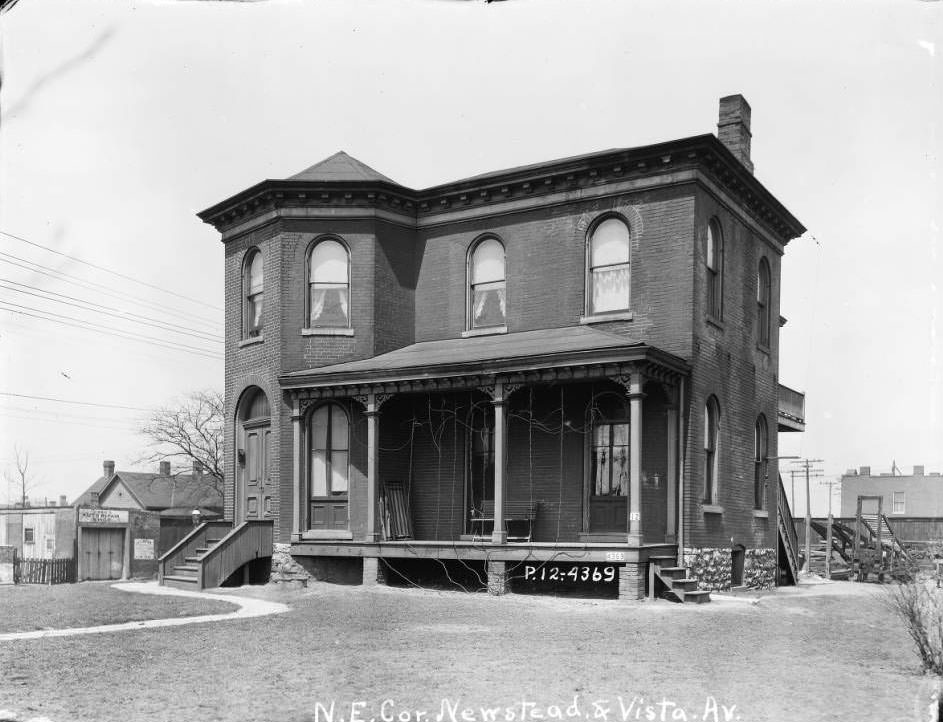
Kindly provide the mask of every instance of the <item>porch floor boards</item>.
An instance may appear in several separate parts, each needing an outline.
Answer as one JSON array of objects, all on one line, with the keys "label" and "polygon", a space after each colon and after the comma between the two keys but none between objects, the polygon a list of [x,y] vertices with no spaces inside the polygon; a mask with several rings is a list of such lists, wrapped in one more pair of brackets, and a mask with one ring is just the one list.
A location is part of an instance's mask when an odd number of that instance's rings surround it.
[{"label": "porch floor boards", "polygon": [[485,541],[386,541],[373,543],[360,541],[323,541],[304,540],[291,542],[291,554],[300,556],[452,559],[470,560],[513,561],[603,562],[607,563],[644,562],[651,556],[665,556],[677,553],[677,544],[645,544],[629,548],[626,544],[586,542],[540,542],[496,544]]}]

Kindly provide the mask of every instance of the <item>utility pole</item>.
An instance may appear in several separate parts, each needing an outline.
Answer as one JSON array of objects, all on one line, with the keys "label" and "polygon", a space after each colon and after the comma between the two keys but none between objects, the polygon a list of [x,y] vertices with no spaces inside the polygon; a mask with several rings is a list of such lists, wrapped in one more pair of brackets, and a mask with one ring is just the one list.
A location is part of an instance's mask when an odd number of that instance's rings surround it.
[{"label": "utility pole", "polygon": [[806,490],[805,531],[805,557],[802,571],[809,573],[810,568],[811,554],[811,511],[810,476],[814,477],[821,476],[821,470],[812,468],[813,464],[821,463],[825,460],[804,458],[792,463],[800,465],[805,472]]},{"label": "utility pole", "polygon": [[832,499],[834,489],[832,488],[839,484],[841,480],[831,479],[822,483],[829,488],[828,509],[828,521],[826,545],[825,568],[826,579],[830,579],[831,565],[833,530]]}]

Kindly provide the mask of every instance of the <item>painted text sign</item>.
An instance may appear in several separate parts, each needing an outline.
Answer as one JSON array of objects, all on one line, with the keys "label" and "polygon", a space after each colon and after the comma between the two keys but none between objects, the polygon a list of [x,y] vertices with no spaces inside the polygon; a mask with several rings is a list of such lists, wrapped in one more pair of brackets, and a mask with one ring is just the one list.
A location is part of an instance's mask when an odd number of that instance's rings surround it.
[{"label": "painted text sign", "polygon": [[93,508],[80,508],[78,514],[78,519],[79,523],[99,524],[124,524],[128,522],[128,510],[120,510]]},{"label": "painted text sign", "polygon": [[142,560],[151,560],[155,558],[155,553],[154,540],[146,538],[136,538],[134,541],[134,558]]}]

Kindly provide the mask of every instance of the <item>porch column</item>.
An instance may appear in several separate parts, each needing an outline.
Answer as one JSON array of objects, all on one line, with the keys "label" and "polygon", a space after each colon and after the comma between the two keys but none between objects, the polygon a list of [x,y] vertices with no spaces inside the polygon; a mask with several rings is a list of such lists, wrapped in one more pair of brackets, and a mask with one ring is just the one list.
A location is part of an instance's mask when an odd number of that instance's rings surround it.
[{"label": "porch column", "polygon": [[666,525],[666,542],[673,543],[676,539],[676,497],[677,454],[678,450],[677,443],[677,433],[678,413],[677,408],[673,406],[667,410],[667,471],[666,475],[667,495],[666,504],[667,508]]},{"label": "porch column", "polygon": [[378,461],[378,420],[379,414],[376,395],[373,391],[367,395],[366,410],[365,414],[367,419],[367,503],[366,526],[366,541],[375,542],[379,539],[376,528],[376,518],[378,481],[377,477]]},{"label": "porch column", "polygon": [[497,381],[494,388],[494,395],[492,403],[494,408],[494,451],[495,455],[494,478],[494,521],[492,539],[493,544],[504,544],[508,541],[504,518],[505,481],[506,471],[506,400],[504,382]]},{"label": "porch column", "polygon": [[628,542],[630,546],[639,546],[642,542],[642,517],[641,513],[642,477],[642,400],[644,396],[642,389],[644,379],[641,371],[633,370],[630,376],[628,397],[630,401],[630,495],[628,512]]},{"label": "porch column", "polygon": [[291,417],[293,441],[292,452],[292,495],[293,501],[292,535],[301,535],[304,516],[304,507],[306,503],[301,476],[302,436],[300,405],[300,401],[296,398],[292,404],[292,413]]}]

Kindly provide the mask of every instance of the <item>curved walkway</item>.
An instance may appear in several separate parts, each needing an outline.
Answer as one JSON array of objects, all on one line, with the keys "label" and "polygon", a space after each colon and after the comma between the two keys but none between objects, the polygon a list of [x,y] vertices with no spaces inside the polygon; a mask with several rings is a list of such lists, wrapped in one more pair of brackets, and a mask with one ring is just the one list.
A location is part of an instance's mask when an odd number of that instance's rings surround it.
[{"label": "curved walkway", "polygon": [[158,627],[172,627],[196,623],[213,622],[256,617],[282,613],[289,611],[290,607],[282,603],[237,596],[222,596],[183,590],[161,586],[156,582],[130,582],[112,585],[116,589],[128,592],[148,594],[180,596],[230,602],[240,607],[235,611],[227,613],[137,621],[99,626],[41,630],[0,634],[0,642],[13,640],[71,636],[144,629]]}]

